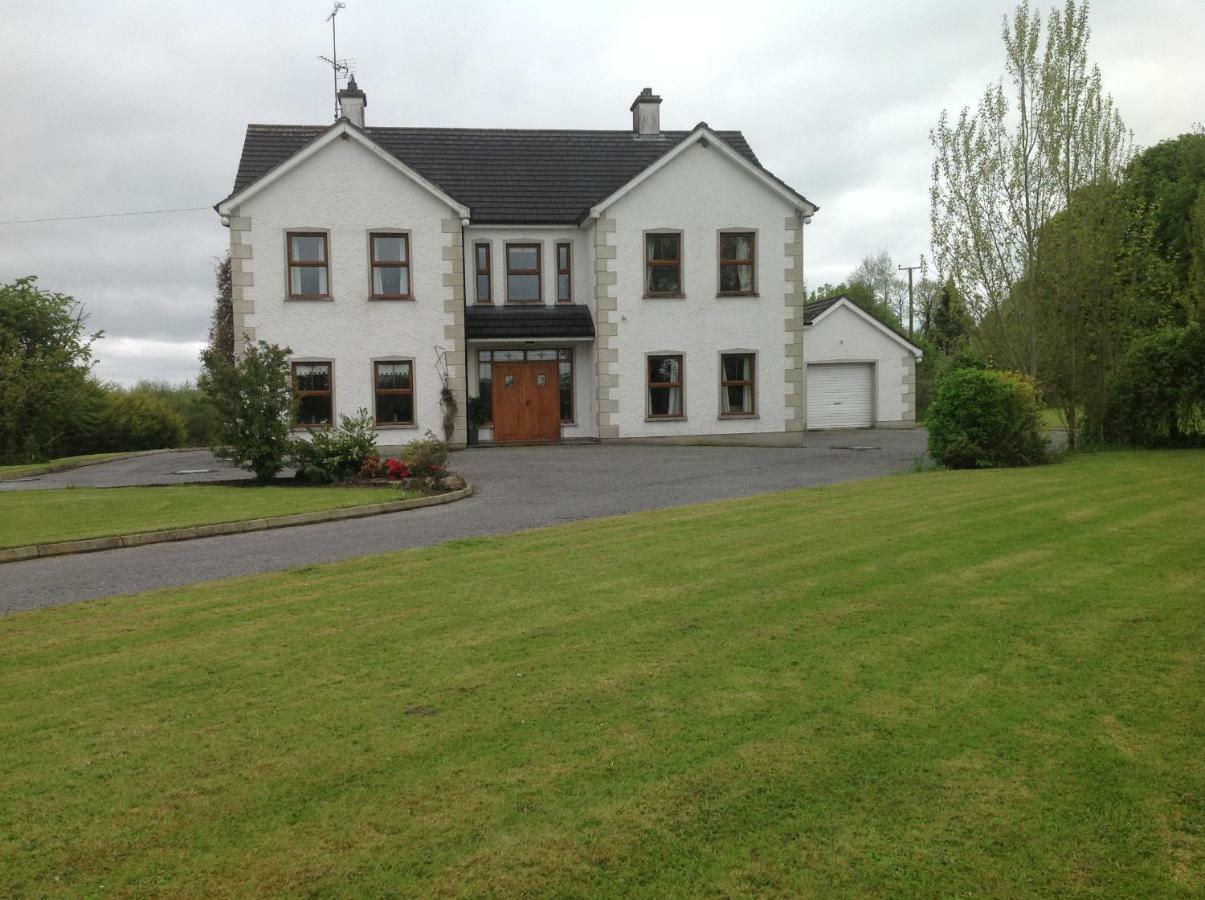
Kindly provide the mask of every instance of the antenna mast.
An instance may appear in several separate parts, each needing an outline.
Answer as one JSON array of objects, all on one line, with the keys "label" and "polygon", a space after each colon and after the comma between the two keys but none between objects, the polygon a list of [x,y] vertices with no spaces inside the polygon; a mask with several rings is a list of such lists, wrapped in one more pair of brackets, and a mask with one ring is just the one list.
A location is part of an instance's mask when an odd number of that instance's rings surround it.
[{"label": "antenna mast", "polygon": [[330,58],[323,56],[318,57],[332,67],[334,94],[334,117],[336,121],[340,116],[340,108],[338,96],[339,87],[338,82],[340,74],[348,74],[349,68],[347,60],[340,60],[337,55],[336,32],[336,17],[339,11],[346,8],[346,4],[340,0],[336,0],[333,5],[333,9],[326,19],[331,24],[332,40],[332,54]]}]

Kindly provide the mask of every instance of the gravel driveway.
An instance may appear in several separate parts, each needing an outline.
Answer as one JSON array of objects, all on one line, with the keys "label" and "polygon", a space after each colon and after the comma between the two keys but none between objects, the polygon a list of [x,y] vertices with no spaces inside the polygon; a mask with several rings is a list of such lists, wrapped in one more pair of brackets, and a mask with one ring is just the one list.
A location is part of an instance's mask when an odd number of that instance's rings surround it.
[{"label": "gravel driveway", "polygon": [[[925,431],[918,429],[811,433],[804,448],[758,448],[591,445],[474,449],[455,453],[451,464],[478,488],[477,496],[455,504],[363,519],[0,565],[0,613],[349,558],[403,548],[431,545],[459,538],[507,532],[577,520],[878,476],[908,469],[925,448]],[[180,453],[130,459],[28,480],[28,487],[161,483],[183,469],[214,469],[200,477],[237,477],[239,473],[204,453]]]}]

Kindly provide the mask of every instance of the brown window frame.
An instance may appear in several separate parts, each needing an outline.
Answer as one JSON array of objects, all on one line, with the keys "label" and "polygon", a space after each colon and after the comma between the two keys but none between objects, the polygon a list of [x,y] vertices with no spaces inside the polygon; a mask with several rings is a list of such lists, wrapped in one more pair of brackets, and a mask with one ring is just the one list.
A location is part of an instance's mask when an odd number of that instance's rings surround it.
[{"label": "brown window frame", "polygon": [[[757,296],[757,269],[756,265],[757,247],[757,231],[745,229],[725,229],[718,232],[717,245],[718,268],[717,273],[717,296]],[[722,289],[723,281],[722,273],[725,265],[732,266],[748,265],[751,270],[751,288],[747,290],[726,291]],[[751,256],[747,258],[723,258],[723,240],[725,236],[748,236],[750,243]]]},{"label": "brown window frame", "polygon": [[[647,353],[644,361],[646,381],[646,419],[663,421],[668,420],[673,421],[686,419],[685,381],[685,353]],[[667,388],[671,389],[675,387],[679,389],[681,409],[680,414],[656,414],[652,412],[651,391],[655,388]],[[651,380],[650,361],[655,358],[662,359],[673,358],[678,360],[679,381],[674,382],[655,382]]]},{"label": "brown window frame", "polygon": [[[304,396],[324,396],[329,398],[330,404],[330,413],[329,420],[325,425],[304,423],[294,416],[294,428],[315,429],[327,429],[333,426],[335,418],[334,401],[334,362],[329,360],[297,360],[291,362],[291,383],[293,396],[298,402],[298,410],[300,405],[300,398]],[[328,380],[329,388],[325,391],[301,391],[298,386],[298,379],[297,370],[298,366],[325,366],[328,371]]]},{"label": "brown window frame", "polygon": [[[562,241],[555,244],[556,260],[556,302],[560,304],[571,304],[573,300],[572,271],[572,242]],[[562,298],[560,294],[560,280],[562,276],[566,276],[567,290],[567,296]],[[564,247],[566,263],[564,267],[561,266],[561,251]]]},{"label": "brown window frame", "polygon": [[[409,232],[398,230],[369,231],[369,258],[370,298],[374,300],[403,300],[410,301],[414,299],[413,288],[413,274],[411,264],[412,245]],[[407,293],[399,294],[380,294],[375,291],[375,272],[376,268],[404,268],[407,272],[407,284],[409,289]],[[403,239],[405,244],[405,261],[378,261],[375,256],[375,241],[376,237],[395,237]]]},{"label": "brown window frame", "polygon": [[[331,296],[331,287],[329,239],[329,233],[321,231],[286,231],[286,287],[288,300],[329,300]],[[317,294],[295,294],[292,290],[292,280],[291,273],[293,268],[322,268],[326,270],[327,289],[325,293]],[[292,240],[296,237],[321,237],[323,241],[323,261],[297,261],[292,258]]]},{"label": "brown window frame", "polygon": [[[542,242],[506,242],[505,247],[506,283],[506,303],[518,305],[543,305],[542,264]],[[535,275],[537,279],[537,298],[528,300],[511,300],[510,295],[510,275]],[[527,249],[533,247],[536,251],[536,264],[534,269],[511,269],[510,260],[510,249]]]},{"label": "brown window frame", "polygon": [[[650,231],[644,233],[644,260],[645,264],[644,281],[644,298],[685,298],[685,287],[683,279],[683,233],[679,231]],[[678,287],[676,291],[654,292],[649,289],[651,271],[655,267],[676,268]],[[675,237],[677,244],[677,256],[675,260],[652,260],[651,255],[651,241],[656,238]]]},{"label": "brown window frame", "polygon": [[[416,426],[417,420],[417,406],[415,386],[415,369],[414,360],[410,358],[399,357],[386,359],[373,360],[373,413],[375,425],[379,428],[407,428]],[[411,420],[407,422],[381,421],[378,414],[378,399],[381,395],[402,396],[409,395],[411,399]],[[378,366],[383,365],[396,365],[404,363],[409,366],[409,389],[400,388],[380,389],[378,379]]]},{"label": "brown window frame", "polygon": [[[753,352],[732,351],[720,353],[720,410],[719,415],[720,419],[739,418],[752,418],[758,416],[756,383],[757,379],[757,354]],[[745,386],[749,390],[751,399],[751,412],[723,412],[724,396],[726,389],[731,386]],[[725,376],[724,362],[727,357],[747,357],[750,361],[750,379],[727,380]]]},{"label": "brown window frame", "polygon": [[[492,242],[486,241],[478,241],[473,244],[475,284],[475,300],[478,305],[493,305],[492,278]],[[486,276],[487,296],[483,299],[480,292],[480,276]],[[485,265],[483,270],[480,264],[479,250],[485,249]]]}]

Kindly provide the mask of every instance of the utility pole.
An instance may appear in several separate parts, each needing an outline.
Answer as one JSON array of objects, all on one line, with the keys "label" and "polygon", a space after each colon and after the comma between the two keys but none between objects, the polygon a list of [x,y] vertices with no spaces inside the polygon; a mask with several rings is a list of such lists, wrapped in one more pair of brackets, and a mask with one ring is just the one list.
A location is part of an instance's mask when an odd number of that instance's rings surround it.
[{"label": "utility pole", "polygon": [[913,337],[914,327],[913,275],[913,271],[917,269],[924,269],[923,263],[913,266],[898,266],[898,270],[908,272],[909,307],[908,310],[908,334],[910,338]]}]

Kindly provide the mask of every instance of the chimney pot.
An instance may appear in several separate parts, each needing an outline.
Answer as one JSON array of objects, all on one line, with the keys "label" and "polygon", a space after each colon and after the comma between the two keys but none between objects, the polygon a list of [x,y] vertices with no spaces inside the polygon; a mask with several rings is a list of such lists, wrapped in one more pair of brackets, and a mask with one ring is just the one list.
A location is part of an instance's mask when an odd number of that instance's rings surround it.
[{"label": "chimney pot", "polygon": [[654,94],[650,87],[645,87],[633,102],[630,108],[633,115],[633,133],[638,136],[656,136],[660,135],[659,114],[659,107],[662,101],[661,97]]},{"label": "chimney pot", "polygon": [[338,97],[342,116],[358,127],[365,128],[365,117],[364,112],[366,105],[366,94],[358,87],[353,74],[349,79],[347,86],[338,92]]}]

